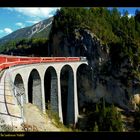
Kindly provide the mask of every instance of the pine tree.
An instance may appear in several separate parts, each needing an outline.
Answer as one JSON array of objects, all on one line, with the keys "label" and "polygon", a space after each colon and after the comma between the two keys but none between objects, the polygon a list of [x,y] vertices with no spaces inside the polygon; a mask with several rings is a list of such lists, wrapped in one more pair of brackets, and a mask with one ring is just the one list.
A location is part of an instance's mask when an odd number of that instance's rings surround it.
[{"label": "pine tree", "polygon": [[95,122],[94,129],[93,130],[94,132],[98,132],[99,130],[96,120]]}]

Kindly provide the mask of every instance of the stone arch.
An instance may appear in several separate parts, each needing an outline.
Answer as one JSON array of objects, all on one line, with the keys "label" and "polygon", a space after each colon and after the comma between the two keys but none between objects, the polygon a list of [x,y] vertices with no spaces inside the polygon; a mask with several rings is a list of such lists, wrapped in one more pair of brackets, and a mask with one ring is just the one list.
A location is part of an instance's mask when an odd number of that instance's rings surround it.
[{"label": "stone arch", "polygon": [[17,98],[17,103],[20,105],[22,105],[26,103],[26,99],[25,90],[24,83],[21,75],[19,74],[18,73],[15,77],[14,82],[15,90],[15,94]]},{"label": "stone arch", "polygon": [[50,66],[51,67],[48,67],[45,73],[44,80],[45,97],[46,109],[48,109],[48,103],[50,106],[51,111],[59,113],[58,112],[58,80],[56,70],[55,71],[54,67]]},{"label": "stone arch", "polygon": [[39,107],[39,109],[43,110],[42,109],[42,94],[41,83],[41,79],[39,73],[36,69],[33,69],[30,73],[28,81],[28,95],[29,103],[35,104],[35,105]]},{"label": "stone arch", "polygon": [[63,121],[64,125],[69,125],[74,124],[74,76],[72,67],[68,65],[66,65],[62,67],[60,74],[61,91],[61,95],[62,109]]},{"label": "stone arch", "polygon": [[89,89],[88,86],[90,86],[89,80],[88,82],[86,75],[87,77],[87,73],[91,76],[90,74],[91,70],[90,70],[88,65],[86,64],[81,64],[77,69],[76,75],[77,79],[77,91],[78,101],[78,105],[79,115],[80,115],[84,114],[85,110],[85,104],[84,104],[86,100],[86,91],[90,90]]}]

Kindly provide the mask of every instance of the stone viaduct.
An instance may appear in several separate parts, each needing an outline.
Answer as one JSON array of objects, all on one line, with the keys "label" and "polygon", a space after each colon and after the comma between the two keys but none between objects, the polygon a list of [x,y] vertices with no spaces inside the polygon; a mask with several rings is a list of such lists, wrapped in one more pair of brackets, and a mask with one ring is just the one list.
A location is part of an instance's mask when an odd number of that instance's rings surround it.
[{"label": "stone viaduct", "polygon": [[[0,116],[5,120],[6,124],[12,125],[13,124],[17,125],[23,123],[21,122],[26,122],[26,118],[24,118],[24,112],[23,105],[27,103],[31,103],[37,106],[41,110],[45,113],[49,103],[51,111],[58,113],[61,122],[66,125],[71,124],[75,124],[78,120],[79,111],[78,110],[78,102],[77,83],[78,79],[77,78],[77,73],[78,69],[82,66],[87,66],[88,64],[86,58],[85,60],[74,62],[60,62],[40,63],[23,65],[15,66],[9,68],[5,70],[0,80],[0,89],[1,87],[0,96]],[[62,89],[62,85],[66,89]]]}]

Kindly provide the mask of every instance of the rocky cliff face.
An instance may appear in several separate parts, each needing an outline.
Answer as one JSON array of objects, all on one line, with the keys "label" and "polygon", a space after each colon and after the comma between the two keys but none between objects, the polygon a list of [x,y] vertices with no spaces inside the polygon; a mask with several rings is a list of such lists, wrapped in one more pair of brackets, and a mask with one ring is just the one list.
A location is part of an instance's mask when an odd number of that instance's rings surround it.
[{"label": "rocky cliff face", "polygon": [[61,31],[59,31],[52,35],[50,49],[51,47],[51,55],[54,56],[83,56],[87,57],[89,65],[88,69],[84,70],[84,69],[81,70],[81,74],[79,74],[80,83],[79,81],[78,87],[80,102],[80,104],[81,108],[84,104],[84,102],[90,102],[88,101],[96,102],[102,97],[104,97],[107,102],[116,104],[123,108],[128,109],[136,109],[136,103],[139,103],[140,97],[139,98],[140,88],[140,84],[139,79],[134,78],[132,79],[128,79],[128,76],[131,65],[131,61],[127,58],[122,61],[120,65],[116,68],[115,69],[111,63],[109,49],[109,47],[105,45],[98,39],[96,35],[89,30],[85,29],[75,29],[71,35],[66,35]]}]

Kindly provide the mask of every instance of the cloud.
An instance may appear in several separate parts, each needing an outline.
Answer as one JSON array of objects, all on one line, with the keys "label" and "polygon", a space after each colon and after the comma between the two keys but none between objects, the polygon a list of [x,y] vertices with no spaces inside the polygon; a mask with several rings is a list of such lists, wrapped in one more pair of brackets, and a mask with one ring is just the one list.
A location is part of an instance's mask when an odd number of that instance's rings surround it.
[{"label": "cloud", "polygon": [[18,22],[14,25],[21,27],[19,28],[24,28],[25,26],[23,23],[19,22]]},{"label": "cloud", "polygon": [[26,16],[33,17],[38,17],[39,19],[43,18],[47,18],[53,16],[51,15],[55,15],[53,14],[58,10],[56,9],[61,9],[57,7],[55,8],[36,8],[32,7],[34,8],[30,7],[32,8],[5,8],[11,11],[15,11]]},{"label": "cloud", "polygon": [[[129,19],[130,18],[134,16],[134,14],[129,14],[127,15]],[[121,14],[121,17],[125,16],[123,15],[125,14]]]},{"label": "cloud", "polygon": [[13,30],[9,28],[3,28],[5,29],[1,29],[0,32],[0,33],[4,33],[8,34],[13,32]]},{"label": "cloud", "polygon": [[130,18],[135,15],[132,14],[128,14],[128,18]]},{"label": "cloud", "polygon": [[8,34],[13,32],[12,29],[8,28],[5,28],[3,31]]},{"label": "cloud", "polygon": [[9,28],[5,28],[0,30],[0,34],[4,34],[2,33],[6,34],[9,34],[13,32],[13,30]]},{"label": "cloud", "polygon": [[33,20],[31,21],[26,21],[26,23],[31,23],[35,24],[39,22],[39,20]]}]

